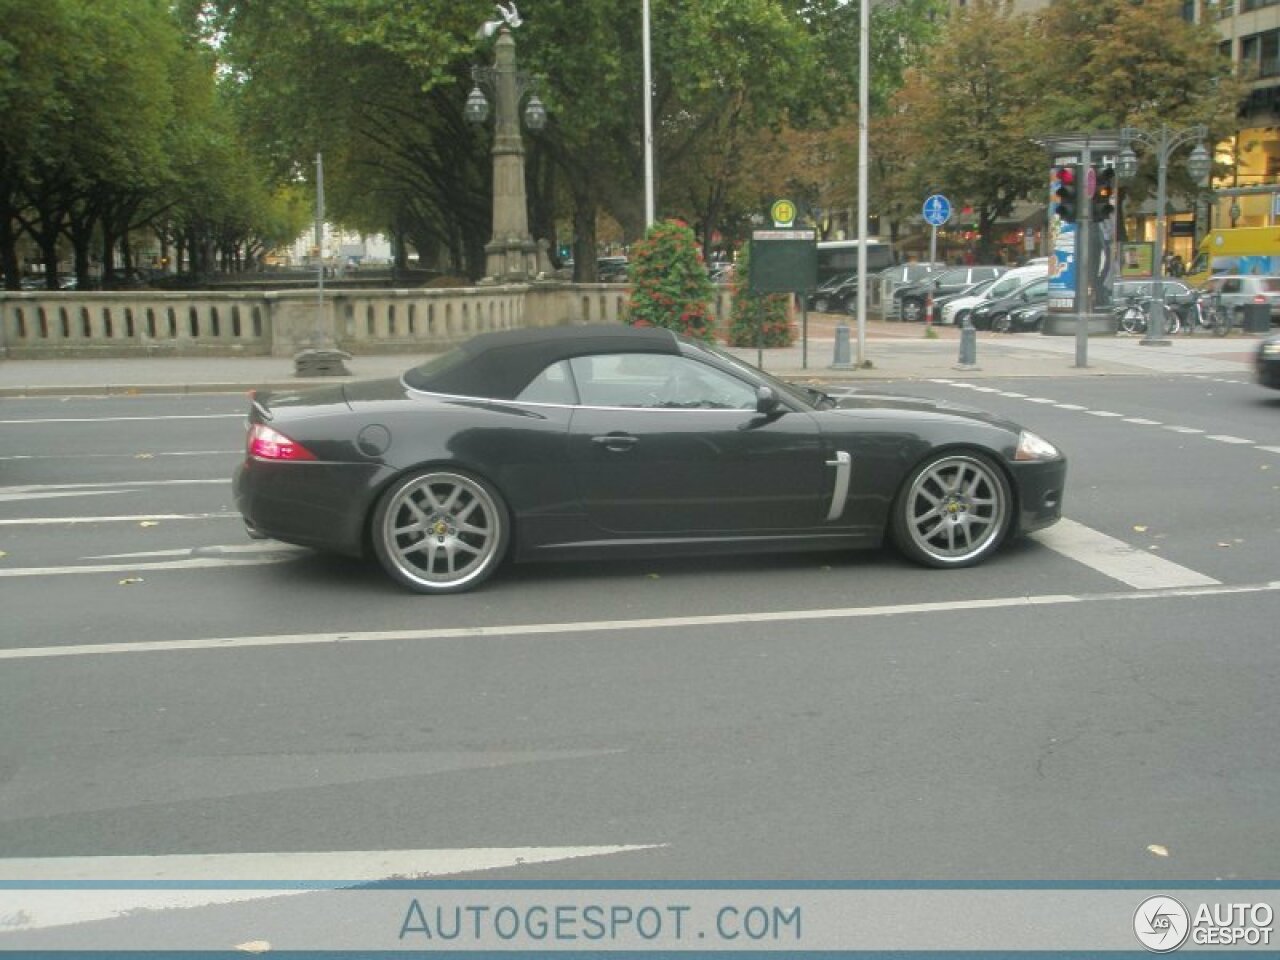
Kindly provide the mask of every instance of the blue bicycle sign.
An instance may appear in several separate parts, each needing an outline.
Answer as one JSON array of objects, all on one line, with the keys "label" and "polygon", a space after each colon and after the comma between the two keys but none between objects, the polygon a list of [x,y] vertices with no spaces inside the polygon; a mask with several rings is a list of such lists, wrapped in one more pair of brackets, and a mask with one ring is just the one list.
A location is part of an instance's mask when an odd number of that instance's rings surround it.
[{"label": "blue bicycle sign", "polygon": [[922,211],[924,220],[933,227],[944,225],[951,217],[951,204],[945,196],[940,194],[935,194],[930,196],[925,200]]}]

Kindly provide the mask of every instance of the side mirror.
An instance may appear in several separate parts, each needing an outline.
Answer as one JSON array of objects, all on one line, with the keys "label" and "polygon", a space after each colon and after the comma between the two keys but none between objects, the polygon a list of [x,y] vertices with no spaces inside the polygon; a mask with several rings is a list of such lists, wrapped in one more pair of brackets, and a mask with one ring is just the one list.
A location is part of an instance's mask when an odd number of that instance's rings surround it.
[{"label": "side mirror", "polygon": [[759,386],[756,390],[756,411],[761,414],[771,414],[776,411],[779,405],[779,399],[772,388],[767,386]]}]

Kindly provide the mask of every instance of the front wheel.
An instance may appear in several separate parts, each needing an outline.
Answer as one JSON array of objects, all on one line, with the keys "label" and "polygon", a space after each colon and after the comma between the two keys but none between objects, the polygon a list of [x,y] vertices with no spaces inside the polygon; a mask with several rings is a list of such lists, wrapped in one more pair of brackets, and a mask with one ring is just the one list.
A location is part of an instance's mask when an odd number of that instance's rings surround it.
[{"label": "front wheel", "polygon": [[1002,313],[992,317],[990,323],[990,329],[994,332],[1004,334],[1011,332],[1012,328],[1012,318],[1008,313]]},{"label": "front wheel", "polygon": [[1120,320],[1121,329],[1126,333],[1133,334],[1145,329],[1145,316],[1140,308],[1134,307],[1128,307],[1122,314]]},{"label": "front wheel", "polygon": [[814,311],[824,313],[829,312],[830,306],[830,301],[825,297],[819,297],[814,304]]},{"label": "front wheel", "polygon": [[948,568],[971,566],[983,560],[998,548],[1011,524],[1013,499],[1009,485],[1001,469],[987,456],[976,452],[951,452],[932,456],[909,475],[894,504],[892,522],[892,535],[899,549],[911,559],[926,566]]},{"label": "front wheel", "polygon": [[902,300],[901,309],[901,315],[903,320],[907,322],[916,322],[922,319],[924,311],[924,306],[923,301],[915,298],[906,298]]},{"label": "front wheel", "polygon": [[1212,331],[1215,336],[1222,337],[1228,334],[1230,327],[1230,321],[1226,312],[1220,309],[1215,309],[1212,319]]},{"label": "front wheel", "polygon": [[394,484],[381,498],[371,521],[371,539],[376,556],[390,576],[413,591],[426,594],[462,592],[481,583],[493,572],[505,553],[508,537],[508,514],[499,494],[487,482],[463,472],[440,468],[416,473]]}]

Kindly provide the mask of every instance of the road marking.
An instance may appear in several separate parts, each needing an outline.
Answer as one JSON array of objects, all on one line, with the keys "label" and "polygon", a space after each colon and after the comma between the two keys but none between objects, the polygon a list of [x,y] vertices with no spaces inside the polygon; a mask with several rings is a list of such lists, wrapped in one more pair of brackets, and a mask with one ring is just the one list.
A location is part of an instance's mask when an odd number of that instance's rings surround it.
[{"label": "road marking", "polygon": [[1063,519],[1053,526],[1030,536],[1052,550],[1139,590],[1219,585],[1220,581],[1211,578],[1068,519]]},{"label": "road marking", "polygon": [[1202,434],[1206,432],[1201,429],[1175,425],[1165,425],[1163,429],[1173,432],[1184,434]]},{"label": "road marking", "polygon": [[10,518],[0,519],[0,526],[25,526],[127,522],[195,520],[237,518],[241,515],[233,512],[220,512],[216,513],[127,515],[113,516],[87,516],[28,518]]},{"label": "road marking", "polygon": [[1038,404],[1056,404],[1057,401],[1049,398],[1037,397],[1027,397],[1027,402]]},{"label": "road marking", "polygon": [[1088,408],[1082,405],[1066,403],[1059,403],[1055,406],[1060,409],[1075,411],[1083,411]]},{"label": "road marking", "polygon": [[1272,446],[1258,446],[1257,449],[1271,453],[1275,453],[1280,454],[1280,447]]},{"label": "road marking", "polygon": [[140,559],[150,557],[210,557],[225,554],[263,554],[286,553],[299,555],[311,552],[305,548],[277,542],[225,545],[211,545],[198,547],[92,556],[81,558],[87,560],[107,560]]},{"label": "road marking", "polygon": [[296,558],[299,553],[291,551],[251,557],[191,557],[187,559],[149,563],[145,562],[44,567],[0,568],[0,578],[7,578],[104,573],[137,573],[261,565],[284,562]]},{"label": "road marking", "polygon": [[236,650],[265,647],[396,642],[442,642],[458,640],[489,639],[512,641],[587,633],[667,631],[672,628],[728,626],[763,623],[799,623],[807,621],[876,618],[921,614],[954,615],[959,612],[1045,607],[1094,602],[1188,598],[1280,592],[1280,580],[1261,584],[1192,586],[1117,593],[1047,595],[919,603],[852,608],[802,610],[607,621],[566,622],[467,627],[420,628],[412,630],[286,634],[24,648],[0,649],[0,660],[32,660],[82,656],[213,650]]},{"label": "road marking", "polygon": [[1206,439],[1208,439],[1229,444],[1235,444],[1252,445],[1253,441],[1248,439],[1227,435],[1206,435]]},{"label": "road marking", "polygon": [[1123,414],[1102,410],[1086,410],[1085,412],[1089,415],[1105,418],[1119,418],[1123,416]]},{"label": "road marking", "polygon": [[1162,422],[1140,417],[1134,417],[1130,418],[1125,418],[1123,422],[1140,425],[1157,426],[1162,425]]},{"label": "road marking", "polygon": [[135,460],[168,457],[203,456],[230,456],[243,454],[243,448],[233,450],[173,451],[141,451],[137,453],[95,453],[40,455],[14,455],[0,456],[0,461],[24,461],[102,459],[106,458]]},{"label": "road marking", "polygon": [[[5,932],[10,934],[94,921],[122,919],[139,910],[188,909],[349,887],[396,879],[420,879],[666,848],[668,843],[595,846],[532,847],[209,854],[0,859],[0,917],[5,918]],[[73,884],[73,889],[57,889],[56,884]],[[24,884],[45,888],[30,890]]]},{"label": "road marking", "polygon": [[140,422],[227,419],[246,419],[246,413],[233,413],[231,414],[182,415],[135,416],[64,418],[14,419],[0,420],[0,425],[27,425],[77,423]]},{"label": "road marking", "polygon": [[102,495],[114,495],[127,492],[123,490],[64,490],[62,491],[30,492],[0,492],[0,502],[13,502],[44,499],[69,498]]},{"label": "road marking", "polygon": [[188,485],[205,485],[230,484],[229,478],[216,479],[191,479],[143,480],[89,483],[21,485],[0,487],[0,494],[29,494],[44,491],[123,490],[141,487]]}]

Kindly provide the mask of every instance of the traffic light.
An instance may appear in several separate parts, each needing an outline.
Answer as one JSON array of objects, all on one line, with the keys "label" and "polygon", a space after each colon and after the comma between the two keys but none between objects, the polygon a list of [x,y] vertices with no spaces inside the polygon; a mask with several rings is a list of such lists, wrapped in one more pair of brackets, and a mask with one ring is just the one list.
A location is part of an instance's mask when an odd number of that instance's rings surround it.
[{"label": "traffic light", "polygon": [[1098,171],[1092,211],[1094,222],[1104,222],[1110,219],[1115,210],[1115,195],[1116,171],[1114,167],[1107,166]]},{"label": "traffic light", "polygon": [[1053,195],[1055,199],[1054,212],[1061,220],[1067,223],[1076,223],[1078,214],[1077,201],[1077,190],[1078,186],[1077,167],[1070,165],[1057,167],[1054,172],[1054,178],[1056,185]]}]

